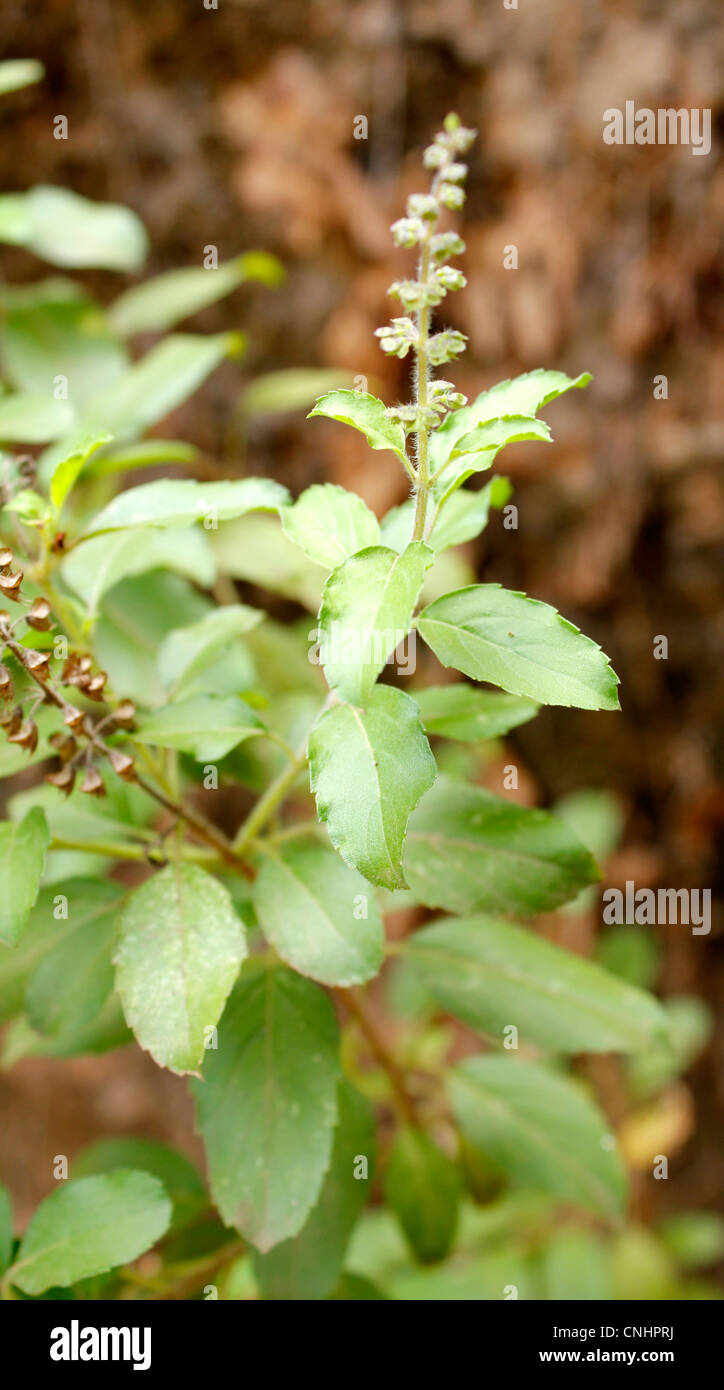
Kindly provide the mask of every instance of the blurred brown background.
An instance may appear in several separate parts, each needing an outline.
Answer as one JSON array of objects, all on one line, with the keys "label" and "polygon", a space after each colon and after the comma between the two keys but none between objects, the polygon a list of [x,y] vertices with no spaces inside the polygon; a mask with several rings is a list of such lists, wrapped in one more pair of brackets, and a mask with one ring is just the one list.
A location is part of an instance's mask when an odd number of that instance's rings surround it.
[{"label": "blurred brown background", "polygon": [[[257,245],[278,254],[289,274],[279,291],[250,286],[193,321],[206,331],[243,326],[252,338],[245,362],[226,365],[174,419],[173,432],[203,447],[209,468],[239,466],[229,442],[229,417],[241,386],[257,372],[290,366],[340,366],[377,379],[388,402],[406,395],[405,363],[384,360],[371,333],[393,313],[385,288],[408,265],[408,253],[393,251],[388,228],[408,193],[424,187],[418,155],[450,108],[481,133],[473,154],[465,223],[467,292],[446,301],[447,320],[470,337],[456,380],[469,397],[503,377],[541,365],[594,373],[594,384],[551,408],[554,448],[508,450],[504,467],[516,485],[520,530],[503,531],[499,516],[469,554],[480,574],[550,602],[602,644],[622,679],[622,716],[549,709],[513,740],[525,767],[527,794],[546,802],[576,787],[607,786],[620,794],[626,814],[625,847],[608,871],[609,883],[716,888],[724,805],[718,730],[724,621],[721,602],[724,420],[717,410],[724,382],[721,238],[724,189],[722,160],[721,13],[717,0],[523,0],[511,11],[499,0],[218,0],[218,11],[196,0],[5,1],[0,22],[2,57],[38,57],[47,66],[46,82],[4,99],[0,187],[7,192],[45,181],[134,207],[152,238],[149,272],[201,262],[204,245],[216,244],[220,260]],[[104,1133],[132,1132],[193,1142],[183,1086],[130,1048],[117,1058],[23,1063],[0,1081],[0,1115],[7,1121],[3,1176],[28,1205],[52,1187],[50,1160]],[[370,453],[355,433],[305,421],[303,412],[257,421],[248,443],[248,468],[276,475],[295,491],[325,477],[357,488],[379,512],[403,498],[404,484],[387,455]],[[697,1129],[685,1133],[661,1204],[711,1206],[722,1196],[724,1164],[715,1144],[724,1071],[719,1038],[690,1075]],[[683,147],[607,146],[602,139],[602,112],[631,98],[639,106],[712,107],[713,148],[705,158]],[[708,938],[666,929],[662,992],[695,993],[720,1006],[724,984],[720,918]],[[19,250],[4,257],[8,279],[38,279],[45,268]],[[127,282],[101,274],[83,277],[106,300]],[[52,119],[68,116],[69,140],[54,140]],[[503,269],[503,247],[518,246],[519,269]],[[668,376],[669,400],[654,400],[653,378]],[[652,657],[656,635],[668,637],[668,661]],[[368,139],[352,138],[356,115],[368,117]]]}]

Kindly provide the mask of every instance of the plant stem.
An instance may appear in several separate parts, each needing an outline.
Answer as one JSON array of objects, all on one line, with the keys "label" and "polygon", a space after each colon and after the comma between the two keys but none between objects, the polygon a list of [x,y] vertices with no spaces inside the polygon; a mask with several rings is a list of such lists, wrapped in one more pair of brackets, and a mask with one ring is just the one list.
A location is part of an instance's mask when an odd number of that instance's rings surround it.
[{"label": "plant stem", "polygon": [[336,998],[341,1001],[356,1022],[366,1041],[373,1056],[385,1072],[389,1080],[396,1109],[400,1119],[405,1125],[415,1128],[420,1128],[420,1124],[407,1089],[404,1073],[382,1037],[367,1010],[359,993],[350,989],[337,988],[331,991]]},{"label": "plant stem", "polygon": [[304,749],[296,754],[294,758],[269,786],[259,799],[241,826],[232,844],[233,852],[240,856],[247,848],[283,801],[293,785],[306,761],[306,737]]},{"label": "plant stem", "polygon": [[[430,484],[428,461],[428,427],[424,413],[428,403],[428,390],[429,368],[427,351],[430,317],[430,306],[426,304],[418,310],[417,319],[418,338],[416,352],[415,397],[417,407],[421,412],[416,433],[417,441],[416,502],[412,541],[424,541],[428,493]],[[427,285],[430,268],[430,230],[428,230],[422,245],[418,280],[421,284]]]}]

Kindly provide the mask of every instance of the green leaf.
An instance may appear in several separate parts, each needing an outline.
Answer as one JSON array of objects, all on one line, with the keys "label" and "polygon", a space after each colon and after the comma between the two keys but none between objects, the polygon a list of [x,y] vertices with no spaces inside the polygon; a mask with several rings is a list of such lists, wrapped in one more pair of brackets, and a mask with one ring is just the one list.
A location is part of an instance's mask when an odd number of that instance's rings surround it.
[{"label": "green leaf", "polygon": [[111,440],[111,436],[106,433],[101,433],[90,437],[71,454],[56,466],[50,482],[50,497],[55,511],[59,512],[76,481],[89,459],[97,449]]},{"label": "green leaf", "polygon": [[394,687],[375,686],[364,710],[341,704],[324,712],[309,739],[311,789],[315,793],[319,819],[326,824],[333,844],[344,860],[372,882],[392,889],[406,886],[401,864],[401,854],[408,820],[422,793],[432,786],[436,773],[435,763],[419,719],[418,705],[407,695]]},{"label": "green leaf", "polygon": [[488,740],[500,738],[508,732],[535,717],[539,708],[535,702],[503,692],[478,690],[464,682],[415,690],[415,698],[419,705],[422,722],[428,733],[464,741]]},{"label": "green leaf", "polygon": [[614,1298],[610,1245],[599,1235],[593,1231],[565,1229],[553,1233],[547,1241],[542,1253],[542,1266],[547,1300],[554,1302],[569,1300],[574,1301],[610,1301]]},{"label": "green leaf", "polygon": [[592,709],[620,709],[617,692],[618,680],[601,648],[548,605],[494,584],[468,586],[437,599],[423,610],[416,621],[419,632],[445,667],[452,666],[474,679],[488,682],[541,703]]},{"label": "green leaf", "polygon": [[392,451],[401,459],[406,460],[405,435],[402,425],[388,417],[383,402],[371,394],[343,389],[329,392],[320,397],[308,417],[323,416],[348,424],[363,433],[374,450],[386,449]]},{"label": "green leaf", "polygon": [[119,917],[116,962],[116,984],[128,1023],[142,1048],[150,1052],[158,1064],[179,1073],[199,1071],[208,1044],[209,1032],[217,1023],[246,953],[245,931],[226,888],[218,880],[194,864],[170,864],[131,893]]},{"label": "green leaf", "polygon": [[441,774],[411,819],[405,848],[404,873],[419,902],[460,914],[479,912],[525,915],[551,910],[600,877],[594,860],[567,825],[546,811],[527,808]]},{"label": "green leaf", "polygon": [[124,1046],[133,1041],[133,1036],[124,1021],[120,1001],[115,993],[110,993],[96,1018],[82,1029],[56,1035],[42,1035],[32,1030],[24,1015],[14,1019],[5,1032],[3,1039],[1,1064],[6,1070],[25,1057],[45,1057],[62,1058],[92,1054],[99,1054]]},{"label": "green leaf", "polygon": [[245,281],[250,280],[275,285],[284,277],[282,267],[274,257],[263,252],[249,252],[215,268],[193,267],[171,271],[157,276],[129,289],[112,303],[107,314],[112,328],[122,336],[151,332],[165,332],[178,323],[223,298]]},{"label": "green leaf", "polygon": [[302,549],[311,560],[329,570],[334,569],[350,556],[367,547],[379,545],[380,529],[377,519],[361,498],[343,487],[328,483],[313,485],[305,490],[292,506],[281,510],[282,526],[287,537]]},{"label": "green leaf", "polygon": [[407,939],[402,949],[419,973],[426,988],[440,1006],[460,1020],[503,1043],[507,1026],[516,1026],[523,1044],[532,1044],[558,1052],[630,1052],[647,1049],[667,1029],[666,1015],[653,997],[620,981],[597,965],[551,943],[524,928],[485,916],[466,919],[447,919],[423,928]]},{"label": "green leaf", "polygon": [[437,475],[433,487],[433,493],[440,502],[448,498],[471,474],[490,468],[498,454],[506,445],[518,442],[533,441],[551,442],[552,436],[546,423],[527,416],[514,416],[507,418],[490,420],[461,437],[452,448],[445,464]]},{"label": "green leaf", "polygon": [[621,925],[603,932],[596,943],[596,958],[603,967],[631,985],[644,989],[653,989],[659,971],[661,960],[661,945],[649,934],[641,931],[639,926]]},{"label": "green leaf", "polygon": [[720,1262],[724,1257],[724,1218],[716,1211],[686,1211],[673,1213],[662,1220],[659,1227],[659,1234],[675,1258],[679,1267],[688,1270],[701,1268]]},{"label": "green leaf", "polygon": [[243,604],[229,604],[211,612],[198,622],[171,632],[162,643],[158,657],[159,677],[165,689],[176,696],[209,664],[223,651],[233,645],[233,639],[255,627],[263,619],[264,613]]},{"label": "green leaf", "polygon": [[236,695],[218,696],[206,693],[199,693],[176,701],[159,709],[140,722],[133,736],[138,742],[178,749],[190,753],[200,762],[214,762],[222,758],[241,742],[264,731],[263,723],[245,701]]},{"label": "green leaf", "polygon": [[388,657],[406,637],[426,570],[434,557],[425,545],[413,541],[401,555],[389,548],[374,546],[350,557],[331,574],[325,586],[319,616],[320,655],[328,683],[342,699],[358,705],[364,705]]},{"label": "green leaf", "polygon": [[200,451],[194,446],[178,440],[170,440],[151,438],[117,448],[105,450],[91,462],[87,471],[89,477],[96,478],[119,472],[124,472],[170,464],[194,465],[199,459]]},{"label": "green leaf", "polygon": [[669,1021],[667,1036],[646,1052],[637,1054],[626,1062],[629,1084],[636,1098],[646,1098],[656,1094],[677,1077],[685,1073],[710,1040],[714,1027],[714,1020],[711,1008],[704,1000],[696,996],[679,995],[666,998],[661,1002]]},{"label": "green leaf", "polygon": [[[141,705],[147,707],[163,703],[165,695],[158,676],[157,661],[159,647],[170,631],[193,623],[212,610],[211,604],[185,579],[161,569],[124,579],[104,595],[95,635],[95,652],[99,665],[108,672],[110,684]],[[157,532],[134,532],[134,538],[155,549]],[[189,548],[195,533],[188,530],[178,551]],[[166,535],[177,543],[178,536],[172,531]]]},{"label": "green leaf", "polygon": [[121,1169],[107,1175],[67,1181],[42,1202],[31,1219],[15,1262],[8,1274],[8,1281],[28,1295],[37,1295],[52,1287],[66,1287],[134,1260],[157,1241],[167,1229],[171,1214],[171,1205],[161,1183],[147,1173]]},{"label": "green leaf", "polygon": [[86,622],[95,622],[103,596],[124,579],[156,569],[167,569],[186,576],[201,587],[211,588],[216,576],[216,566],[207,533],[200,527],[187,529],[181,545],[174,530],[141,530],[121,531],[94,537],[73,548],[63,561],[61,571],[65,583],[84,601]]},{"label": "green leaf", "polygon": [[0,62],[0,96],[43,80],[45,70],[43,64],[34,59],[17,59]]},{"label": "green leaf", "polygon": [[150,1174],[162,1183],[173,1205],[173,1217],[169,1230],[178,1231],[203,1212],[208,1205],[208,1197],[204,1183],[197,1169],[185,1155],[163,1143],[141,1138],[105,1138],[97,1141],[84,1149],[72,1163],[72,1179],[107,1173],[119,1168],[130,1168]]},{"label": "green leaf", "polygon": [[254,905],[263,934],[280,956],[297,971],[327,985],[346,987],[368,981],[380,971],[384,956],[384,932],[379,910],[366,881],[327,850],[319,847],[290,847],[279,854],[265,858],[254,887]]},{"label": "green leaf", "polygon": [[421,1131],[406,1126],[399,1131],[390,1155],[384,1183],[385,1200],[396,1215],[417,1258],[425,1264],[442,1260],[450,1249],[456,1230],[462,1185],[458,1166]]},{"label": "green leaf", "polygon": [[0,824],[0,942],[13,947],[20,938],[32,907],[37,897],[50,836],[44,812],[39,807],[32,807],[19,823],[6,821]]},{"label": "green leaf", "polygon": [[0,1183],[0,1276],[4,1273],[11,1261],[13,1244],[13,1216],[11,1199],[8,1190]]},{"label": "green leaf", "polygon": [[99,268],[122,271],[137,270],[146,258],[148,244],[145,229],[135,213],[119,204],[93,202],[66,189],[40,184],[22,195],[12,195],[16,202],[16,225],[11,239],[52,264],[72,268]]},{"label": "green leaf", "polygon": [[134,439],[161,420],[186,400],[224,359],[240,350],[240,334],[223,333],[215,335],[174,334],[164,339],[103,389],[95,393],[87,400],[73,436],[63,439],[44,454],[41,461],[41,475],[46,478],[64,455],[72,451],[76,437],[105,430],[121,442]]},{"label": "green leaf", "polygon": [[73,283],[59,278],[53,278],[6,293],[0,333],[4,377],[18,390],[39,394],[46,398],[54,395],[58,377],[65,377],[71,410],[76,410],[95,394],[113,383],[128,368],[129,360],[125,348],[110,332],[101,306]]},{"label": "green leaf", "polygon": [[[316,614],[321,600],[323,580],[319,567],[306,556],[284,534],[277,518],[255,513],[223,526],[213,537],[214,552],[220,569],[227,574],[296,600],[310,611]],[[316,635],[312,631],[310,641]]]},{"label": "green leaf", "polygon": [[[254,1256],[254,1271],[263,1297],[270,1300],[325,1300],[336,1287],[351,1232],[368,1197],[376,1150],[375,1114],[369,1102],[347,1082],[341,1082],[338,1095],[339,1113],[329,1170],[326,1176],[317,1202],[299,1235],[280,1244],[270,1253]],[[361,1157],[366,1159],[367,1178],[355,1175]]]},{"label": "green leaf", "polygon": [[512,493],[512,487],[507,477],[495,476],[481,490],[474,492],[461,488],[451,493],[439,509],[427,542],[436,553],[465,543],[477,537],[487,526],[490,509],[503,507]]},{"label": "green leaf", "polygon": [[287,500],[287,489],[270,479],[247,478],[236,481],[225,481],[203,484],[194,480],[161,479],[129,489],[115,497],[88,526],[82,540],[103,533],[128,528],[157,527],[187,527],[199,521],[208,522],[211,530],[217,523],[257,510],[275,510]]},{"label": "green leaf", "polygon": [[320,393],[338,387],[346,387],[353,379],[352,372],[321,368],[289,368],[258,375],[243,389],[238,401],[239,412],[247,418],[268,414],[276,414],[304,408],[313,403]]},{"label": "green leaf", "polygon": [[508,416],[532,417],[547,404],[572,388],[582,389],[591,381],[590,374],[584,373],[573,379],[561,372],[538,369],[511,380],[507,380],[480,394],[471,405],[450,414],[441,428],[433,433],[430,440],[430,456],[432,469],[436,469],[444,463],[457,443],[479,425]]},{"label": "green leaf", "polygon": [[[29,979],[26,994],[26,1009],[31,1026],[40,1033],[54,1036],[81,1030],[96,1018],[113,986],[112,952],[118,908],[126,890],[120,884],[98,879],[64,885],[68,917],[63,933],[47,952]],[[62,888],[55,884],[53,900],[56,910],[63,909],[57,898]]]},{"label": "green leaf", "polygon": [[30,444],[47,442],[62,434],[73,422],[73,409],[67,401],[55,399],[51,394],[17,392],[11,393],[0,399],[0,440],[10,443],[19,442]]},{"label": "green leaf", "polygon": [[208,1053],[202,1081],[193,1082],[199,1128],[206,1148],[212,1195],[224,1223],[235,1226],[262,1253],[300,1231],[318,1198],[330,1160],[337,1113],[336,1093],[340,1073],[337,1026],[332,1005],[321,989],[288,969],[261,962],[248,963],[230,998],[219,1027],[219,1049]]},{"label": "green leaf", "polygon": [[486,1055],[467,1058],[449,1073],[448,1086],[454,1115],[466,1139],[502,1167],[515,1184],[591,1210],[610,1221],[622,1217],[626,1193],[625,1173],[607,1122],[579,1083],[537,1064]]}]

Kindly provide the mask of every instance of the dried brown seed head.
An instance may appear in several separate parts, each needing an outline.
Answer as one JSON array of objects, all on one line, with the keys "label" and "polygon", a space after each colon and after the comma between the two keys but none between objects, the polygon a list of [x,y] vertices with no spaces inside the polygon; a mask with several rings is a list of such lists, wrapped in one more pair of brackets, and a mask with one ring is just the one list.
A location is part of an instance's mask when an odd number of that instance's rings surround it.
[{"label": "dried brown seed head", "polygon": [[75,731],[81,727],[85,717],[84,712],[70,705],[65,707],[63,718],[64,724]]},{"label": "dried brown seed head", "polygon": [[56,771],[46,775],[46,782],[63,791],[67,795],[71,792],[75,781],[75,770],[69,766],[64,766]]},{"label": "dried brown seed head", "polygon": [[23,719],[20,724],[17,730],[8,735],[8,742],[17,744],[32,753],[37,748],[38,740],[38,727],[32,719]]},{"label": "dried brown seed head", "polygon": [[50,630],[52,626],[50,605],[47,599],[40,597],[34,600],[26,619],[30,626],[39,631],[46,631]]},{"label": "dried brown seed head", "polygon": [[123,779],[128,781],[133,780],[134,774],[134,758],[118,749],[111,749],[109,755],[110,763],[116,773]]},{"label": "dried brown seed head", "polygon": [[135,718],[136,712],[135,706],[131,700],[126,699],[120,702],[113,712],[112,718],[115,725],[119,727],[126,728],[131,727]]},{"label": "dried brown seed head", "polygon": [[14,561],[14,555],[12,550],[6,547],[0,548],[0,571],[5,573],[11,568]]},{"label": "dried brown seed head", "polygon": [[78,748],[78,744],[72,735],[67,735],[60,731],[52,734],[49,740],[50,744],[56,749],[62,763],[69,761],[75,754]]},{"label": "dried brown seed head", "polygon": [[105,787],[101,776],[98,770],[95,766],[91,765],[86,768],[84,779],[81,787],[81,791],[87,794],[97,796],[106,796]]},{"label": "dried brown seed head", "polygon": [[95,701],[102,701],[104,698],[104,689],[107,677],[105,672],[100,672],[95,675],[84,680],[82,687],[83,691],[88,698]]},{"label": "dried brown seed head", "polygon": [[22,710],[18,705],[10,709],[0,713],[0,726],[4,728],[8,737],[12,736],[21,726],[23,717]]},{"label": "dried brown seed head", "polygon": [[9,598],[17,601],[23,580],[23,571],[19,570],[13,573],[6,573],[0,574],[0,589],[5,596]]},{"label": "dried brown seed head", "polygon": [[12,698],[14,693],[14,685],[10,671],[4,664],[0,663],[0,698],[8,700]]},{"label": "dried brown seed head", "polygon": [[39,652],[32,649],[23,649],[23,661],[26,668],[32,675],[45,679],[49,676],[49,657],[47,653]]}]

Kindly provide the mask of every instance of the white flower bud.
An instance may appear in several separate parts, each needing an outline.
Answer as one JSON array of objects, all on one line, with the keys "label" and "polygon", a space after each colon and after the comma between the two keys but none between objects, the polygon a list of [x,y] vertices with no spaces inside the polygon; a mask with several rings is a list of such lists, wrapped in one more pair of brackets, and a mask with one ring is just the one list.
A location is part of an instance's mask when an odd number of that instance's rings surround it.
[{"label": "white flower bud", "polygon": [[407,207],[408,218],[420,218],[426,221],[434,221],[439,215],[440,210],[438,200],[431,195],[419,194],[413,194],[408,198]]},{"label": "white flower bud", "polygon": [[461,209],[465,201],[465,194],[461,187],[454,184],[442,183],[438,191],[439,200],[447,208],[451,210],[457,210]]},{"label": "white flower bud", "polygon": [[446,260],[451,256],[463,254],[466,248],[465,244],[457,233],[453,231],[434,235],[430,240],[430,250],[433,260],[440,262]]}]

